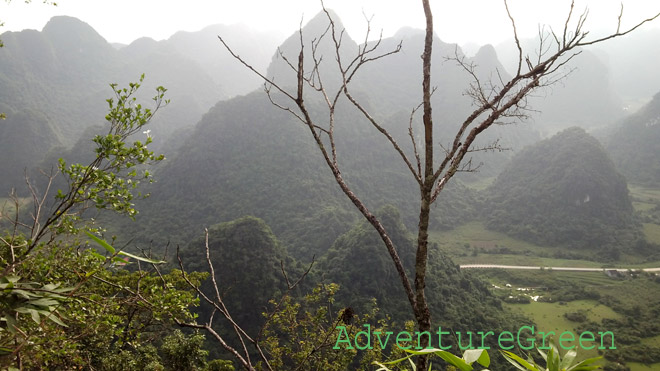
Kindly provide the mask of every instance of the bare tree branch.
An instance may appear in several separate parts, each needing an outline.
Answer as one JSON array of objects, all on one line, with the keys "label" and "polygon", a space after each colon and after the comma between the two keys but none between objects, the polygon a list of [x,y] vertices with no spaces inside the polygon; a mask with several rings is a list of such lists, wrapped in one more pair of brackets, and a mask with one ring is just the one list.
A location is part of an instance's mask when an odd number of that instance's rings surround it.
[{"label": "bare tree branch", "polygon": [[[465,158],[468,153],[505,150],[497,141],[484,145],[474,143],[481,133],[494,125],[501,125],[510,122],[502,119],[525,120],[533,110],[528,103],[528,99],[536,90],[557,84],[574,70],[565,68],[581,52],[579,48],[628,34],[646,23],[659,18],[660,14],[645,20],[625,31],[621,31],[622,6],[615,33],[590,41],[585,27],[589,13],[587,9],[574,20],[574,2],[572,2],[560,34],[543,26],[538,29],[538,45],[532,58],[526,53],[520,40],[518,27],[507,0],[502,0],[511,25],[518,56],[517,70],[512,78],[506,80],[499,70],[495,70],[496,80],[480,78],[475,65],[455,50],[453,60],[472,78],[466,94],[473,100],[474,109],[459,125],[454,136],[449,138],[447,147],[440,146],[445,152],[434,165],[433,112],[431,101],[431,70],[433,43],[433,18],[429,0],[422,0],[426,24],[422,62],[422,103],[412,110],[408,124],[408,133],[412,146],[413,162],[391,134],[351,93],[350,84],[364,65],[399,52],[401,44],[391,51],[380,52],[382,37],[370,43],[371,19],[366,17],[367,36],[354,57],[346,58],[343,50],[344,30],[337,30],[332,15],[320,1],[330,26],[318,37],[312,40],[311,55],[305,55],[302,26],[299,31],[300,45],[297,64],[291,63],[285,56],[280,55],[297,76],[296,93],[288,92],[261,74],[232,51],[220,37],[222,43],[236,59],[295,104],[296,109],[274,103],[277,107],[289,112],[308,127],[317,146],[340,188],[378,233],[384,243],[396,269],[411,306],[420,331],[430,330],[431,318],[425,294],[426,273],[428,258],[428,234],[430,207],[447,184],[457,172],[474,172],[482,165],[473,163],[472,158]],[[346,97],[361,113],[375,130],[384,136],[401,158],[417,182],[420,192],[420,203],[414,285],[410,281],[402,265],[395,247],[384,227],[344,180],[340,169],[335,136],[335,111],[341,95]],[[337,91],[330,92],[324,83],[322,73],[323,56],[319,55],[321,42],[324,37],[330,37],[333,43],[335,60],[341,81]],[[313,119],[305,104],[306,87],[321,94],[327,106],[327,122],[321,124]],[[423,142],[418,146],[413,127],[414,115],[422,109]],[[426,357],[419,357],[416,369],[426,369]],[[311,72],[304,72],[306,58],[311,61]]]}]

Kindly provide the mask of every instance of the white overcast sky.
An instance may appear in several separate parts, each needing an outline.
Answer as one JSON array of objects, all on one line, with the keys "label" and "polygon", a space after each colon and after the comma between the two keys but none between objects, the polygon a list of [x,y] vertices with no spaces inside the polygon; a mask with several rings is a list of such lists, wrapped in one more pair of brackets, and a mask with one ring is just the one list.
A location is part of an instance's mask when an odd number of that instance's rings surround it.
[{"label": "white overcast sky", "polygon": [[[41,30],[50,17],[57,15],[67,15],[79,18],[93,27],[109,42],[129,43],[140,37],[147,36],[158,40],[167,39],[178,30],[196,31],[213,24],[231,24],[242,23],[260,30],[274,32],[284,38],[297,29],[301,19],[308,20],[320,11],[320,2],[316,0],[56,0],[57,6],[42,4],[42,0],[35,0],[30,4],[24,4],[24,0],[14,0],[9,3],[0,0],[0,21],[6,23],[0,32],[21,30],[27,28]],[[511,37],[511,28],[502,0],[431,0],[436,32],[444,42],[460,43],[496,44]],[[337,13],[354,39],[362,40],[365,28],[364,15],[373,16],[372,29],[383,32],[384,36],[390,36],[405,25],[422,29],[424,25],[421,1],[399,0],[325,0],[325,5]],[[539,24],[547,24],[556,29],[562,28],[571,0],[509,0],[509,6],[518,24],[521,35],[531,37],[536,34]],[[590,10],[588,28],[594,31],[615,29],[621,0],[576,0],[575,13],[580,13],[588,6]],[[660,12],[660,0],[623,0],[625,4],[623,23],[624,27]],[[660,28],[660,19],[645,27]]]}]

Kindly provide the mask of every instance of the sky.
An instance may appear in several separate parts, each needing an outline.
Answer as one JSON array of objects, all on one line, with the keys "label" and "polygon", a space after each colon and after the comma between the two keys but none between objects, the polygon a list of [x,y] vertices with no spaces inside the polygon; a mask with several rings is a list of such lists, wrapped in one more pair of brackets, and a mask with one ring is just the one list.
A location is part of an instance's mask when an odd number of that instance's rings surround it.
[{"label": "sky", "polygon": [[[52,16],[65,15],[76,17],[89,24],[108,41],[126,44],[145,36],[160,40],[168,38],[177,31],[197,31],[211,24],[245,24],[258,30],[271,32],[283,39],[298,29],[301,20],[309,20],[321,10],[320,1],[310,0],[56,0],[57,6],[44,4],[39,0],[26,4],[21,0],[0,1],[0,21],[5,23],[0,32],[21,30],[26,28],[40,30]],[[511,26],[502,1],[494,0],[431,0],[436,32],[443,41],[464,45],[469,43],[482,44],[497,44],[512,37]],[[391,36],[402,27],[425,28],[421,1],[367,0],[325,0],[325,6],[338,14],[351,36],[357,40],[363,40],[366,28],[365,16],[371,18],[372,34],[376,35],[382,30],[384,37]],[[524,37],[534,37],[540,24],[550,25],[555,29],[562,28],[570,7],[570,0],[509,0],[509,6],[518,26],[519,33]],[[621,4],[620,0],[576,0],[574,13],[580,13],[588,6],[590,11],[587,28],[595,32],[615,30]],[[623,26],[632,24],[660,12],[660,0],[624,0],[625,6]],[[645,27],[660,28],[660,19]]]}]

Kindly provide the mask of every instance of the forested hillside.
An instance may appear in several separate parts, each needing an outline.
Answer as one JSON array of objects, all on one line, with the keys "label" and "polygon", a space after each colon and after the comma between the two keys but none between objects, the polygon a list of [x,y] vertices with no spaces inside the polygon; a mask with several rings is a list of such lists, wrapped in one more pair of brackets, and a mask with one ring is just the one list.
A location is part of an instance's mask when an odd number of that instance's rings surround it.
[{"label": "forested hillside", "polygon": [[648,103],[637,112],[630,116],[614,127],[608,138],[607,148],[620,172],[625,175],[629,181],[648,185],[657,184],[660,180],[660,133],[660,92],[653,97],[652,101]]},{"label": "forested hillside", "polygon": [[617,172],[612,162],[599,142],[580,128],[569,128],[548,139],[540,142],[520,152],[500,175],[486,193],[485,215],[488,227],[532,242],[553,246],[570,246],[580,249],[592,249],[601,251],[601,256],[615,260],[618,254],[610,254],[607,250],[617,250],[632,246],[638,236],[638,225],[634,218],[625,178]]},{"label": "forested hillside", "polygon": [[[35,178],[38,174],[34,168],[52,148],[58,153],[62,153],[75,144],[90,127],[102,124],[107,105],[105,101],[112,92],[108,84],[136,81],[143,72],[147,75],[141,94],[142,98],[149,97],[158,85],[167,86],[172,104],[157,119],[152,129],[155,147],[174,146],[180,141],[170,138],[175,132],[180,137],[201,118],[202,114],[219,100],[254,89],[259,84],[242,80],[247,73],[224,73],[215,65],[219,44],[214,31],[223,31],[231,40],[261,39],[260,43],[251,43],[256,47],[250,55],[265,65],[272,50],[272,38],[246,30],[227,27],[210,28],[196,33],[182,33],[160,42],[144,38],[118,50],[112,46],[90,26],[76,18],[61,16],[52,19],[41,32],[30,30],[19,32],[7,32],[1,35],[5,47],[0,49],[0,78],[3,88],[0,94],[2,112],[9,113],[0,130],[0,139],[8,141],[0,149],[0,158],[17,159],[11,162],[3,161],[0,165],[0,190],[6,194],[14,186],[18,192],[23,192],[25,168]],[[193,44],[208,53],[188,53]],[[56,163],[42,164],[49,168]],[[230,69],[237,66],[224,63]]]},{"label": "forested hillside", "polygon": [[[547,66],[522,65],[514,84],[510,58],[530,41],[508,47],[483,45],[472,56],[437,35],[406,27],[391,37],[358,42],[342,31],[331,36],[344,25],[330,9],[315,16],[278,46],[276,36],[241,26],[212,25],[195,32],[178,32],[165,41],[142,37],[127,45],[111,44],[81,19],[56,16],[40,31],[8,32],[0,35],[0,111],[8,117],[0,123],[0,298],[0,366],[25,363],[23,368],[84,369],[233,370],[243,357],[274,362],[264,369],[349,369],[399,355],[400,349],[335,352],[336,329],[343,323],[354,338],[364,322],[380,329],[419,329],[426,319],[452,333],[443,345],[460,346],[456,333],[516,331],[523,326],[547,323],[546,314],[513,310],[511,305],[585,302],[601,311],[587,322],[585,312],[567,312],[562,321],[580,322],[584,328],[610,323],[623,328],[626,315],[641,315],[634,331],[651,322],[658,303],[622,305],[614,296],[629,279],[644,289],[659,283],[654,272],[609,269],[625,261],[646,269],[658,255],[660,195],[660,93],[634,113],[630,107],[645,100],[646,83],[638,93],[623,87],[622,58],[609,61],[598,51],[576,50],[575,62],[544,81]],[[474,273],[456,262],[492,267],[502,261],[512,265],[529,265],[550,276],[552,264],[595,269],[600,296],[591,292],[591,281],[573,287],[557,277]],[[622,341],[649,348],[649,362],[656,362],[654,339],[628,330]],[[430,86],[424,85],[420,59],[431,40],[433,45]],[[625,371],[619,363],[638,359],[622,352],[607,352],[609,371]],[[491,352],[495,371],[511,366],[498,352]],[[40,170],[61,172],[51,184],[37,179]],[[369,63],[355,75],[340,75],[346,71],[357,63]],[[329,107],[334,90],[343,86],[336,106]],[[360,54],[377,45],[383,55]],[[499,348],[495,335],[481,344]],[[405,281],[414,285],[415,295],[407,296]],[[502,102],[524,95],[507,108]],[[207,279],[211,261],[216,280]],[[141,86],[129,83],[146,74]],[[430,209],[427,229],[422,211]],[[533,295],[533,290],[546,290],[549,295]],[[14,187],[20,197],[7,197]],[[326,159],[319,147],[330,148]],[[402,273],[393,262],[401,258]],[[252,69],[271,81],[267,84]],[[643,50],[652,59],[654,50]]]},{"label": "forested hillside", "polygon": [[[350,202],[342,196],[329,171],[324,168],[322,158],[309,139],[310,134],[296,119],[271,104],[263,92],[254,93],[220,102],[203,117],[176,154],[159,171],[159,182],[153,186],[152,197],[143,204],[140,220],[145,220],[147,238],[179,238],[205,225],[232,220],[245,215],[253,215],[264,219],[297,257],[309,257],[323,253],[338,235],[348,230],[356,215]],[[347,101],[341,101],[336,114],[339,161],[345,166],[344,177],[374,209],[390,203],[401,211],[404,223],[410,227],[414,226],[417,211],[415,185],[397,154],[389,149],[391,145],[374,132],[359,111]],[[398,67],[413,63],[414,58],[407,54],[404,60],[385,65],[373,75],[365,75],[356,85],[356,90],[366,104],[404,144],[407,138],[408,104],[414,100],[391,102],[387,95],[397,91],[375,87],[384,75],[400,76]],[[433,228],[450,228],[475,215],[470,190],[456,182],[441,196],[445,206],[434,214]],[[291,77],[290,67],[276,55],[268,73],[283,81]],[[313,115],[325,121],[327,112],[323,100],[311,96],[309,102]],[[461,85],[456,82],[445,86],[435,94],[460,97]],[[325,28],[317,16],[302,31],[313,36]],[[526,135],[520,133],[507,141],[518,140],[517,146],[531,142],[535,136],[532,131]],[[164,235],[161,228],[167,224],[182,227],[175,237]],[[459,109],[448,104],[437,109],[438,118]],[[292,49],[299,40],[293,36],[279,48],[284,51]],[[439,120],[452,128],[459,123],[448,120]],[[350,53],[350,39],[345,35],[344,44]],[[494,132],[492,139],[503,134],[503,130]],[[495,167],[497,159],[484,165]],[[386,46],[394,40],[383,40]],[[468,103],[464,100],[463,106],[466,111]],[[372,97],[371,91],[380,92]],[[448,46],[445,51],[456,49]]]}]

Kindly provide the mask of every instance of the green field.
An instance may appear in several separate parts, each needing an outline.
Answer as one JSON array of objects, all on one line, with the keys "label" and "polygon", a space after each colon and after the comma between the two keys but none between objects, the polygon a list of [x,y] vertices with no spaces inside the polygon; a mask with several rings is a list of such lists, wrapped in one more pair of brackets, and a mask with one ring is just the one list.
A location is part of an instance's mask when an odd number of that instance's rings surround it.
[{"label": "green field", "polygon": [[634,185],[629,185],[630,194],[633,201],[633,206],[644,222],[643,225],[643,230],[646,237],[649,241],[660,245],[660,226],[658,218],[658,209],[660,209],[660,189],[646,187]]},{"label": "green field", "polygon": [[630,367],[631,371],[656,371],[660,370],[660,363],[658,363],[650,365],[646,365],[638,363],[634,363],[630,362],[632,363],[627,363],[627,366]]},{"label": "green field", "polygon": [[[610,308],[595,301],[585,300],[578,300],[566,303],[555,303],[533,302],[529,304],[506,304],[507,307],[513,311],[534,319],[537,326],[536,332],[543,332],[547,334],[552,331],[555,335],[553,339],[557,340],[560,334],[567,331],[573,333],[577,339],[579,335],[576,329],[576,323],[568,320],[563,316],[567,313],[583,311],[588,315],[590,319],[596,322],[600,322],[605,318],[620,318],[621,316]],[[587,358],[599,356],[596,349],[588,350],[578,349],[579,358]],[[577,341],[563,343],[565,347],[579,346]],[[609,337],[602,340],[607,348]],[[608,329],[603,329],[604,333]]]},{"label": "green field", "polygon": [[647,202],[655,203],[660,202],[660,188],[652,188],[644,186],[629,184],[628,188],[633,199],[638,199],[642,201]]},{"label": "green field", "polygon": [[[540,296],[549,299],[553,302],[540,302],[532,301],[528,304],[505,304],[506,308],[518,315],[522,315],[530,319],[536,326],[536,333],[553,331],[556,337],[567,330],[579,337],[577,329],[582,323],[568,320],[565,314],[578,313],[584,315],[586,321],[595,323],[599,331],[612,331],[615,335],[615,344],[618,348],[626,346],[617,342],[617,334],[623,336],[627,332],[618,328],[609,328],[609,323],[603,323],[604,319],[615,320],[622,320],[630,326],[629,320],[642,320],[636,326],[646,327],[645,323],[658,321],[655,312],[660,305],[660,282],[652,275],[642,274],[635,277],[629,276],[611,278],[600,272],[525,271],[509,271],[499,269],[495,270],[480,270],[476,273],[498,287],[491,290],[502,298],[519,295]],[[571,290],[596,294],[599,299],[556,300],[561,295],[570,294]],[[628,361],[627,365],[634,371],[651,370],[660,370],[660,363],[649,366]],[[641,344],[657,348],[660,347],[660,335],[648,337],[640,337]],[[580,359],[598,356],[597,349],[583,350],[578,352]],[[528,291],[520,291],[519,288],[532,289]]]},{"label": "green field", "polygon": [[[629,363],[627,364],[631,369],[631,371],[656,371],[660,370],[660,363],[650,365],[646,365],[638,363]],[[644,344],[657,347],[660,347],[660,335],[653,338],[644,339],[643,342]]]},{"label": "green field", "polygon": [[[618,278],[611,278],[601,272],[565,272],[553,270],[523,271],[492,269],[471,271],[497,286],[492,288],[494,294],[504,299],[511,295],[514,300],[522,295],[545,297],[553,302],[540,302],[532,301],[528,304],[505,304],[506,308],[519,315],[529,318],[536,326],[536,333],[554,331],[557,335],[567,330],[577,335],[576,328],[582,324],[565,318],[567,313],[579,313],[586,316],[586,320],[597,324],[602,323],[603,319],[633,321],[637,329],[644,328],[646,323],[657,321],[657,311],[660,306],[660,281],[651,274],[624,275]],[[660,267],[660,261],[644,261],[647,257],[622,254],[619,262],[605,265],[596,259],[597,250],[583,253],[553,247],[541,246],[513,238],[501,233],[487,230],[482,222],[474,221],[448,231],[436,231],[431,234],[431,240],[436,243],[459,264],[487,264],[580,267],[610,267],[641,268]],[[635,210],[643,221],[643,231],[648,241],[660,244],[660,224],[658,220],[658,207],[660,203],[660,190],[631,185],[630,190]],[[660,362],[650,365],[634,362],[625,362],[632,371],[660,371]],[[649,337],[640,336],[640,345],[660,349],[660,334]],[[617,333],[623,338],[627,333],[624,327],[613,328],[616,346],[624,350],[630,345],[616,344]],[[599,356],[597,349],[583,350],[579,353],[579,358]],[[596,299],[576,299],[571,290],[577,293],[593,293]],[[520,291],[516,288],[532,288],[532,291]],[[570,259],[561,257],[568,252]]]},{"label": "green field", "polygon": [[654,242],[655,243],[660,244],[660,225],[648,223],[644,223],[643,226],[643,230],[645,235],[650,242]]},{"label": "green field", "polygon": [[[502,233],[487,230],[481,221],[473,221],[448,231],[430,231],[430,240],[435,243],[455,261],[460,264],[491,264],[514,265],[529,265],[549,267],[555,266],[604,268],[614,266],[611,264],[606,264],[588,259],[598,255],[598,250],[579,253],[571,249],[558,247],[546,247],[513,238]],[[645,256],[630,256],[622,255],[620,266],[633,268],[652,267],[660,267],[660,262],[645,262]],[[660,243],[660,226],[653,224],[645,224],[644,229],[648,239]],[[573,258],[561,258],[568,255]],[[579,260],[574,257],[581,257]]]},{"label": "green field", "polygon": [[[430,231],[430,240],[436,243],[459,264],[478,264],[483,263],[513,265],[561,266],[572,267],[602,267],[602,263],[593,261],[598,254],[598,250],[578,252],[571,249],[556,247],[541,246],[514,238],[498,232],[487,230],[481,221],[472,221],[453,229],[446,231]],[[653,210],[660,206],[660,189],[646,187],[635,185],[629,185],[629,189],[635,210],[645,222],[643,224],[643,231],[649,242],[660,244],[660,226],[653,218]],[[620,264],[633,268],[640,267],[660,266],[660,262],[646,262],[646,256],[634,256],[622,254]],[[493,179],[487,179],[480,183],[471,184],[470,186],[477,189],[484,189]]]}]

